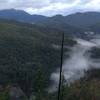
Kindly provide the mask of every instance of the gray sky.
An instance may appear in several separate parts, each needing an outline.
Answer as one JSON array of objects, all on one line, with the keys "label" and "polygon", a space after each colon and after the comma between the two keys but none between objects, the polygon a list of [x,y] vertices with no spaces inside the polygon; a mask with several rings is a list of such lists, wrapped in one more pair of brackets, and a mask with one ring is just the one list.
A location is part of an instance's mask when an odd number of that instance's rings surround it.
[{"label": "gray sky", "polygon": [[0,9],[8,9],[13,8],[17,9],[24,10],[31,14],[38,14],[43,15],[50,16],[58,14],[68,15],[69,14],[77,12],[92,11],[100,11],[100,0],[0,0]]}]

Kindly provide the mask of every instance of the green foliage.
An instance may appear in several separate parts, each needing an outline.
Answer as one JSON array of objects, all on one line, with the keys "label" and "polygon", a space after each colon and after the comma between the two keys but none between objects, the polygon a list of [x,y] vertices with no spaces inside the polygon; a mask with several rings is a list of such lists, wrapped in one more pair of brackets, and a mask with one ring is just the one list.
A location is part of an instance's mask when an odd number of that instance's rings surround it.
[{"label": "green foliage", "polygon": [[0,92],[0,100],[10,100],[9,93],[10,92],[6,89],[1,91]]},{"label": "green foliage", "polygon": [[[2,86],[6,86],[9,84],[17,84],[25,93],[28,96],[33,93],[34,94],[36,98],[34,99],[39,100],[56,100],[57,98],[57,92],[55,93],[48,93],[44,90],[50,85],[50,76],[53,71],[58,67],[60,66],[60,48],[55,48],[54,49],[53,44],[59,46],[57,47],[61,47],[61,37],[62,35],[60,30],[59,32],[55,29],[47,28],[29,24],[25,24],[16,22],[5,21],[1,21],[0,24],[0,83]],[[73,84],[70,85],[72,86],[67,86],[63,87],[62,91],[63,96],[63,100],[93,100],[93,98],[96,98],[96,100],[100,100],[100,86],[99,88],[100,83],[98,80],[100,76],[99,71],[95,70],[94,72],[89,73],[87,81],[79,81]],[[65,34],[65,45],[69,46],[73,46],[77,43],[76,42],[70,38]],[[100,52],[99,48],[93,48],[91,52],[91,57],[96,58],[100,58]],[[9,100],[8,90],[5,90],[0,92],[0,100]],[[70,50],[69,48],[65,48],[64,51],[66,52]],[[26,96],[25,98],[22,98],[22,100],[26,100]],[[93,80],[90,80],[92,76]]]},{"label": "green foliage", "polygon": [[[61,45],[61,38],[62,34],[56,30],[54,29],[51,30],[50,28],[40,27],[35,25],[19,23],[20,22],[8,21],[1,21],[0,19],[0,84],[2,85],[15,84],[19,85],[28,96],[32,93],[37,92],[37,94],[39,93],[42,95],[41,93],[49,86],[50,78],[51,73],[60,65],[60,49],[57,49],[52,46],[53,44],[60,45]],[[65,37],[65,44],[69,46],[71,46],[77,43],[70,38]],[[67,50],[68,52],[68,49],[65,49],[65,51]]]},{"label": "green foliage", "polygon": [[95,58],[99,59],[100,57],[100,48],[97,48],[95,47],[91,49],[90,54],[91,52],[91,57],[94,58]]}]

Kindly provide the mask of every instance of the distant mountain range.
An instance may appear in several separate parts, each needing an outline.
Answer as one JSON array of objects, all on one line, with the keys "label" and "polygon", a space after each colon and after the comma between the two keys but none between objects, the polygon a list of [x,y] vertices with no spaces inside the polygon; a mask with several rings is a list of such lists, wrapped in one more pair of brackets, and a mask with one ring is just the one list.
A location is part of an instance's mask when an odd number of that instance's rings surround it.
[{"label": "distant mountain range", "polygon": [[1,10],[0,13],[0,19],[5,19],[3,20],[8,19],[5,21],[10,20],[12,20],[22,22],[31,24],[35,24],[42,28],[45,27],[48,29],[48,28],[62,32],[64,32],[68,34],[69,35],[79,36],[83,37],[87,34],[83,34],[86,32],[92,32],[99,33],[100,31],[99,26],[100,26],[99,22],[100,24],[100,13],[98,12],[90,12],[78,13],[72,14],[67,16],[57,15],[50,17],[39,15],[31,15],[26,12],[22,10],[8,9],[6,10]]},{"label": "distant mountain range", "polygon": [[0,18],[8,19],[12,20],[16,20],[22,22],[35,23],[42,20],[46,19],[46,17],[41,15],[31,15],[25,12],[26,11],[12,9],[7,9],[9,10],[1,10],[0,13]]},{"label": "distant mountain range", "polygon": [[53,22],[56,23],[57,21],[57,24],[61,22],[63,24],[67,24],[77,27],[87,27],[91,26],[100,22],[100,13],[98,12],[93,12],[77,13],[66,16],[58,15],[56,15],[52,17],[48,17],[40,15],[31,15],[26,12],[21,10],[9,9],[7,10],[1,10],[0,13],[0,18],[9,19],[15,20],[23,22],[32,23],[46,23],[44,24]]}]

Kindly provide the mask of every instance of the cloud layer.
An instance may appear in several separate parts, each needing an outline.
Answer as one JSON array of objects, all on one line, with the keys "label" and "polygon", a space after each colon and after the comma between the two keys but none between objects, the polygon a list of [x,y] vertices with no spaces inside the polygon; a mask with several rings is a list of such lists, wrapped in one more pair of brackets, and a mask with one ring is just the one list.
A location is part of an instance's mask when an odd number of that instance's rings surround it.
[{"label": "cloud layer", "polygon": [[[98,58],[91,58],[91,53],[87,52],[90,51],[94,48],[92,47],[95,47],[100,48],[100,39],[98,38],[99,39],[93,38],[95,39],[92,39],[89,41],[81,39],[76,39],[77,43],[78,44],[73,47],[72,48],[71,52],[69,53],[70,55],[69,60],[68,58],[66,59],[65,60],[63,64],[63,73],[62,73],[64,77],[64,80],[65,84],[69,84],[74,82],[74,81],[78,80],[83,77],[85,76],[87,71],[93,69],[100,69],[100,59]],[[50,86],[49,91],[49,92],[53,92],[57,90],[59,82],[59,69],[57,69],[57,71],[51,74],[51,81],[54,83]]]},{"label": "cloud layer", "polygon": [[60,14],[67,15],[71,13],[79,12],[90,11],[99,11],[100,9],[100,0],[0,0],[0,9],[8,9],[12,8],[24,10],[30,13],[31,14],[38,14],[50,16],[57,14]]}]

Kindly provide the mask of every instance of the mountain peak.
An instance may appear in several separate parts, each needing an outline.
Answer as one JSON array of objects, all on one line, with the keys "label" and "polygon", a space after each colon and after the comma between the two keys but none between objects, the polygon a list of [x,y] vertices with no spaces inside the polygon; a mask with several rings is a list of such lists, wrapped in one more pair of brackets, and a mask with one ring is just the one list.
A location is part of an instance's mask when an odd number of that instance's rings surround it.
[{"label": "mountain peak", "polygon": [[39,21],[44,19],[45,18],[47,17],[40,15],[31,15],[26,12],[22,10],[10,9],[6,9],[4,10],[0,10],[0,18],[8,19],[13,20],[24,22],[31,23],[37,22],[39,19]]}]

